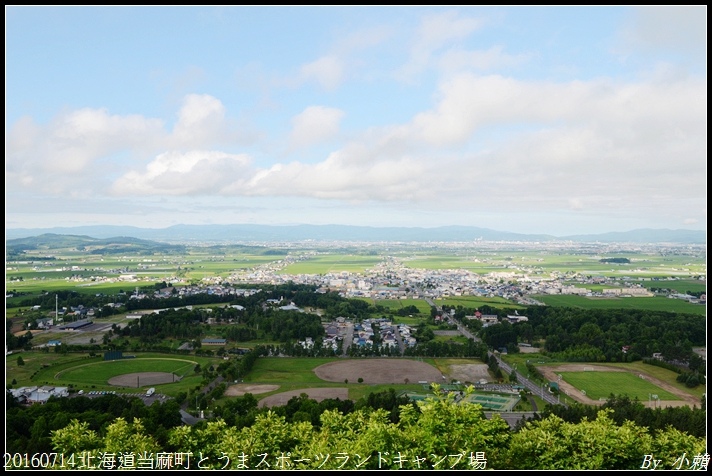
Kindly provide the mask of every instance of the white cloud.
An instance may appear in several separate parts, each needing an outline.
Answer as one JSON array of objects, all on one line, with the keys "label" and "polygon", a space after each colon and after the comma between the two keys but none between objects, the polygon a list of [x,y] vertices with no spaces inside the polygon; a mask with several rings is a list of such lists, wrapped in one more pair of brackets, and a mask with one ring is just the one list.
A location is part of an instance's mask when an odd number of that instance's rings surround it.
[{"label": "white cloud", "polygon": [[[247,134],[228,121],[223,103],[211,96],[194,94],[186,96],[172,131],[167,132],[162,120],[138,115],[114,115],[103,109],[85,108],[61,113],[46,125],[36,124],[30,117],[24,117],[12,126],[7,135],[6,177],[11,188],[41,186],[44,191],[55,193],[89,194],[105,188],[114,175],[131,166],[131,162],[142,161],[162,151],[166,154],[158,157],[176,157],[177,151],[197,149],[238,142],[244,139]],[[201,190],[202,184],[193,186]],[[198,180],[201,175],[197,174],[194,180]]]},{"label": "white cloud", "polygon": [[623,47],[650,52],[662,52],[690,53],[696,55],[706,55],[707,41],[707,5],[669,5],[667,6],[639,6],[632,9],[633,15],[622,33]]},{"label": "white cloud", "polygon": [[310,63],[303,65],[300,69],[300,77],[302,82],[307,81],[316,81],[320,86],[326,90],[334,90],[343,82],[345,65],[343,61],[339,58],[333,55],[328,56],[324,56]]},{"label": "white cloud", "polygon": [[235,186],[243,181],[243,177],[252,173],[250,169],[250,158],[245,155],[228,154],[217,151],[201,151],[197,150],[184,153],[172,151],[160,154],[141,171],[130,171],[116,181],[112,189],[113,193],[117,195],[189,195],[196,194],[219,195],[222,188],[229,185]]},{"label": "white cloud", "polygon": [[27,116],[13,125],[8,134],[8,143],[6,159],[6,173],[10,179],[8,183],[9,187],[28,186],[39,186],[44,190],[59,193],[75,189],[79,183],[83,183],[82,187],[91,187],[102,180],[86,180],[92,173],[96,173],[102,159],[130,150],[139,155],[154,147],[161,140],[162,121],[137,115],[122,116],[109,114],[106,110],[85,108],[60,114],[47,125],[39,125]]},{"label": "white cloud", "polygon": [[[123,170],[110,189],[115,197],[177,196],[184,195],[220,199],[235,197],[282,197],[389,205],[410,203],[423,210],[518,212],[548,209],[615,216],[626,210],[698,209],[706,199],[706,173],[698,168],[706,161],[706,80],[687,76],[652,76],[638,82],[621,83],[605,79],[564,83],[522,81],[498,75],[457,74],[442,82],[432,107],[399,124],[369,129],[315,163],[288,161],[263,167],[253,165],[251,155],[222,151],[215,145],[230,135],[225,107],[214,96],[188,95],[171,132],[166,132],[161,121],[137,116],[113,116],[102,110],[85,109],[64,114],[45,127],[27,118],[16,123],[9,132],[6,177],[14,188],[42,186],[44,193],[59,193],[68,190],[100,190],[113,176],[99,172]],[[308,147],[337,137],[344,112],[340,109],[312,105],[293,118],[289,139],[293,147]],[[95,182],[86,182],[84,171],[94,173]]]},{"label": "white cloud", "polygon": [[441,13],[424,17],[417,36],[418,38],[416,45],[420,47],[424,50],[434,50],[454,40],[460,40],[465,38],[482,26],[483,21],[477,18],[460,16],[457,11],[452,10]]},{"label": "white cloud", "polygon": [[339,32],[339,37],[334,46],[334,50],[345,54],[374,47],[382,43],[393,34],[392,29],[384,25],[361,29],[344,35],[343,32]]},{"label": "white cloud", "polygon": [[[299,162],[279,163],[263,169],[249,168],[246,161],[236,161],[230,156],[207,159],[201,155],[161,156],[143,173],[124,176],[120,190],[131,191],[131,184],[145,193],[195,193],[242,196],[281,196],[373,202],[416,202],[425,208],[512,210],[534,210],[543,207],[565,210],[606,210],[615,215],[616,208],[649,207],[705,195],[706,179],[693,165],[703,163],[706,145],[705,83],[692,77],[678,82],[616,83],[604,80],[564,83],[518,81],[506,77],[462,74],[442,83],[438,100],[431,110],[418,114],[409,123],[364,131],[360,137],[336,150],[321,162],[307,164]],[[292,143],[306,145],[325,138],[337,130],[341,110],[312,106],[293,119]],[[487,131],[496,131],[496,137],[489,138]]]},{"label": "white cloud", "polygon": [[194,148],[207,146],[226,140],[230,133],[225,118],[225,107],[218,99],[206,94],[190,94],[185,97],[181,108],[178,114],[178,119],[173,129],[170,141],[172,146],[178,148]]},{"label": "white cloud", "polygon": [[333,153],[324,161],[315,165],[296,162],[288,164],[279,164],[256,174],[244,189],[255,195],[274,195],[311,197],[323,199],[392,201],[418,199],[424,192],[420,184],[424,171],[423,165],[407,157],[396,158],[363,164],[351,160],[340,153]]},{"label": "white cloud", "polygon": [[577,198],[572,198],[570,199],[569,200],[569,205],[570,209],[575,210],[582,210],[584,207],[583,201]]},{"label": "white cloud", "polygon": [[435,53],[444,46],[454,44],[466,38],[483,25],[483,21],[477,18],[460,16],[457,11],[452,10],[441,13],[425,16],[417,32],[411,48],[409,60],[396,72],[396,76],[402,79],[409,80],[415,75],[431,66],[432,58]]},{"label": "white cloud", "polygon": [[290,137],[290,143],[293,148],[304,148],[330,139],[338,135],[340,122],[344,115],[343,111],[335,108],[331,108],[323,106],[310,106],[292,119],[292,131]]},{"label": "white cloud", "polygon": [[477,71],[484,72],[513,67],[524,63],[531,60],[531,56],[526,54],[515,55],[505,54],[503,46],[495,46],[485,50],[478,50],[450,49],[444,52],[436,61],[438,69],[447,74],[451,74],[462,71]]}]

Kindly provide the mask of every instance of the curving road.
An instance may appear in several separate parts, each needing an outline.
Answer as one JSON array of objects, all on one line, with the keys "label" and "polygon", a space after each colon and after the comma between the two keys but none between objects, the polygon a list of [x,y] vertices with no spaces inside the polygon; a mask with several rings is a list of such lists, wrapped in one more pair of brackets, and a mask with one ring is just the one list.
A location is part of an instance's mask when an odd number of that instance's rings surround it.
[{"label": "curving road", "polygon": [[[554,405],[566,405],[560,401],[559,395],[550,394],[548,387],[544,384],[539,385],[531,381],[517,371],[516,374],[518,383],[523,386],[533,394],[538,396],[547,403]],[[471,333],[468,329],[458,322],[454,320],[460,333],[466,337],[474,340],[477,342],[482,341]],[[488,351],[488,357],[495,355],[500,368],[505,375],[511,374],[512,368],[498,357],[492,352]],[[441,311],[430,298],[425,298],[426,302],[432,307],[439,311]]]}]

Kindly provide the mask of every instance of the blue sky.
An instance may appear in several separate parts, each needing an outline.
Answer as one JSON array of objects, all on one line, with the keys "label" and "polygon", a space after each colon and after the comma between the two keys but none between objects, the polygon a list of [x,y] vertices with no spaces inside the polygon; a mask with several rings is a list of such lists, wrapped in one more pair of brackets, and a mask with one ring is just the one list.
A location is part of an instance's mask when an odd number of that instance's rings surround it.
[{"label": "blue sky", "polygon": [[706,230],[707,162],[706,6],[664,7],[5,7],[6,73],[6,229],[108,224],[160,228],[176,224],[334,224],[425,227],[463,225],[517,232],[561,235],[654,228]]}]

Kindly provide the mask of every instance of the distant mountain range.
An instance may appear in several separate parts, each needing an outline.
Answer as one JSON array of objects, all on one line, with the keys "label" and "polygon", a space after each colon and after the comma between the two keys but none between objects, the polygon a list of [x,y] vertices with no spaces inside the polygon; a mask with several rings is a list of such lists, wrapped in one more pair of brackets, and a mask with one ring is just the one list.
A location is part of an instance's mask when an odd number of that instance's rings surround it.
[{"label": "distant mountain range", "polygon": [[560,241],[594,242],[706,244],[706,231],[696,230],[640,229],[623,232],[613,232],[598,234],[559,236],[536,234],[521,234],[467,226],[447,226],[431,228],[407,227],[376,227],[337,225],[300,225],[284,226],[243,224],[239,225],[179,225],[158,229],[123,226],[97,226],[59,227],[43,229],[6,229],[6,246],[13,239],[33,237],[46,234],[65,235],[82,235],[90,240],[120,237],[169,243],[223,242],[229,243],[282,242],[324,241],[373,242],[454,242],[499,241],[546,242]]}]

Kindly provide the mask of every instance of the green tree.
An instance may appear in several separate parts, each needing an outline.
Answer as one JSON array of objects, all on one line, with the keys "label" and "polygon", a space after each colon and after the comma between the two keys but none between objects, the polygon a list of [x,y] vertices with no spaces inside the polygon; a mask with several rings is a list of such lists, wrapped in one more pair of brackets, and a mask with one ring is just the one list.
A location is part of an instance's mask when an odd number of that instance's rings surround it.
[{"label": "green tree", "polygon": [[77,419],[73,419],[66,427],[53,431],[51,437],[52,447],[58,453],[67,455],[74,454],[79,454],[85,451],[90,452],[97,450],[102,446],[103,442],[100,436],[94,431],[89,429],[89,422],[81,422]]},{"label": "green tree", "polygon": [[684,453],[691,454],[705,453],[705,441],[670,428],[651,436],[646,427],[641,427],[628,420],[617,426],[611,417],[613,410],[600,410],[595,420],[585,418],[579,423],[569,423],[556,416],[552,415],[542,420],[527,423],[523,429],[513,435],[503,459],[496,463],[501,467],[516,469],[560,469],[591,470],[639,469],[645,455],[652,455],[668,464],[672,463]]}]

